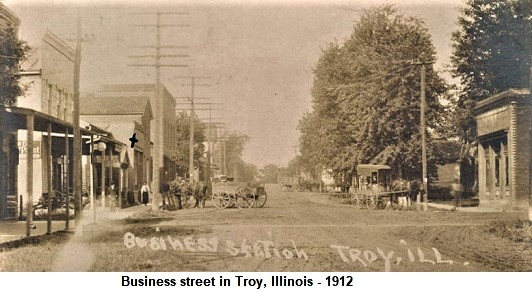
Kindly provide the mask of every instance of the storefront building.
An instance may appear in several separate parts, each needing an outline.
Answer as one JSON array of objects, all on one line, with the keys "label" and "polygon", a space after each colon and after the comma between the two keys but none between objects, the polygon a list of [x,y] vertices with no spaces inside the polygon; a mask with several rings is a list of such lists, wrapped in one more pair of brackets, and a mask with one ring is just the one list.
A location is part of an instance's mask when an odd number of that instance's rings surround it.
[{"label": "storefront building", "polygon": [[530,120],[532,116],[530,92],[526,89],[513,89],[494,95],[477,103],[475,114],[477,125],[479,147],[478,148],[478,185],[480,206],[507,210],[527,208],[531,191],[530,180],[530,149],[531,145]]}]

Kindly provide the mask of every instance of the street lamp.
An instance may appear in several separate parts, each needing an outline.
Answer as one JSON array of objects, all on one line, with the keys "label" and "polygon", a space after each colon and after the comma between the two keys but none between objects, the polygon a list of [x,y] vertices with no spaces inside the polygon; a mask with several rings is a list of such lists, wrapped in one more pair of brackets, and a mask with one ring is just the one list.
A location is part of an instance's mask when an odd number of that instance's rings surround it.
[{"label": "street lamp", "polygon": [[104,152],[106,149],[107,148],[106,143],[103,142],[101,141],[97,143],[96,146],[96,150],[100,150],[98,151]]}]

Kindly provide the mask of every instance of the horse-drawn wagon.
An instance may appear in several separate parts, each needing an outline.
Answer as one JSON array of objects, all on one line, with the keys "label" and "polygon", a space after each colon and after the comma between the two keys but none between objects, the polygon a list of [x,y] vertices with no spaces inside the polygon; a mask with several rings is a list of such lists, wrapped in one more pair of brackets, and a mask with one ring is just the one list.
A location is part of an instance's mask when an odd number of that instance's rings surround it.
[{"label": "horse-drawn wagon", "polygon": [[294,177],[278,177],[278,183],[283,191],[288,191],[290,192],[296,190],[294,191],[299,191],[300,189],[300,178],[296,176]]},{"label": "horse-drawn wagon", "polygon": [[391,168],[386,165],[359,165],[357,168],[356,187],[351,189],[351,201],[354,206],[358,208],[379,209],[383,209],[389,207],[401,209],[411,206],[412,197],[418,194],[421,189],[421,184],[416,181],[403,181],[401,180],[391,181]]},{"label": "horse-drawn wagon", "polygon": [[221,209],[236,206],[239,208],[264,207],[267,199],[267,195],[263,186],[257,185],[253,186],[248,184],[235,182],[229,180],[227,181],[214,182],[212,185],[212,200],[215,207]]}]

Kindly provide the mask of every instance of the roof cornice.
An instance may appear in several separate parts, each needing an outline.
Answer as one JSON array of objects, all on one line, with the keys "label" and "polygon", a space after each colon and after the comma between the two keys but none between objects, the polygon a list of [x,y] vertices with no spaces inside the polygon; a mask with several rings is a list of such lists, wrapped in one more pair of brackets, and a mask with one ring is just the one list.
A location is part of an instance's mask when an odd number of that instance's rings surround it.
[{"label": "roof cornice", "polygon": [[72,48],[65,42],[49,30],[46,30],[42,40],[43,42],[47,43],[56,49],[60,52],[66,57],[70,60],[74,62],[75,60],[75,50]]}]

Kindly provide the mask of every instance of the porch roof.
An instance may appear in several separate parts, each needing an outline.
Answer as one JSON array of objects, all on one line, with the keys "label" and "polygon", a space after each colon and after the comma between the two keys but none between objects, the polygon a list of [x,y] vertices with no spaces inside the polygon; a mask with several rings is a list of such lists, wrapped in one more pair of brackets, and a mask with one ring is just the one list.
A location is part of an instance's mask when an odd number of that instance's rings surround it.
[{"label": "porch roof", "polygon": [[[57,133],[64,134],[68,130],[69,134],[73,134],[73,125],[70,123],[52,116],[43,113],[35,110],[21,107],[8,107],[0,106],[0,115],[2,115],[2,128],[8,131],[15,130],[27,130],[27,121],[26,123],[27,116],[32,115],[34,116],[34,131],[44,132],[48,132],[48,124],[51,124],[52,133]],[[125,146],[127,145],[112,138],[111,134],[107,136],[99,132],[80,127],[80,131],[82,135],[89,135],[98,136],[100,141],[102,141],[121,146]]]}]

